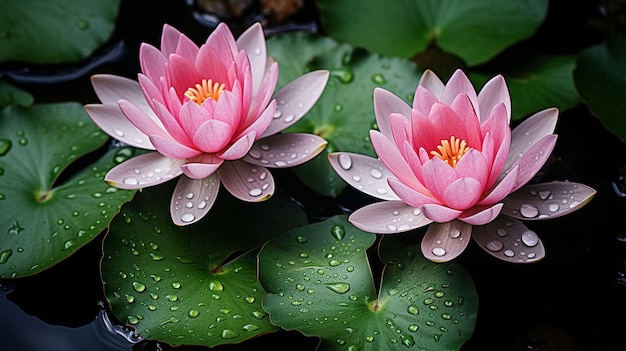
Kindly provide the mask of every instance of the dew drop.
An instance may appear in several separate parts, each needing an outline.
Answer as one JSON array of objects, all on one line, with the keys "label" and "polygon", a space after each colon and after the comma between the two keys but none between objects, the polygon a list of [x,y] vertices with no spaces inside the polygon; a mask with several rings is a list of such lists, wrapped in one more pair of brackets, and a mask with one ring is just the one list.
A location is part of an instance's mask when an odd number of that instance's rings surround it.
[{"label": "dew drop", "polygon": [[525,217],[528,218],[532,218],[536,217],[539,213],[539,209],[536,207],[532,205],[528,204],[522,204],[520,208],[520,214]]},{"label": "dew drop", "polygon": [[408,309],[407,310],[409,314],[415,315],[419,314],[419,310],[418,310],[417,306],[413,305],[409,305]]},{"label": "dew drop", "polygon": [[536,233],[532,231],[528,230],[522,234],[521,238],[523,243],[529,247],[533,247],[537,245],[539,241],[539,239]]},{"label": "dew drop", "polygon": [[439,256],[440,257],[445,255],[446,253],[445,249],[444,249],[440,247],[436,247],[432,249],[432,252],[435,256]]},{"label": "dew drop", "polygon": [[12,142],[8,139],[0,139],[0,156],[5,156],[11,148],[12,144]]},{"label": "dew drop", "polygon": [[383,74],[379,73],[375,73],[377,74],[372,75],[371,79],[373,83],[379,85],[383,85],[387,83],[386,79]]},{"label": "dew drop", "polygon": [[237,337],[238,335],[237,333],[233,331],[228,329],[224,329],[221,334],[221,337],[224,339],[232,339]]},{"label": "dew drop", "polygon": [[217,291],[219,292],[224,290],[224,287],[221,282],[220,282],[216,280],[211,280],[209,283],[209,290],[213,291]]},{"label": "dew drop", "polygon": [[503,247],[503,243],[497,240],[492,240],[486,244],[486,247],[489,251],[496,252],[500,251]]},{"label": "dew drop", "polygon": [[345,170],[349,170],[352,166],[352,159],[350,155],[343,153],[342,152],[339,156],[339,163],[341,167]]},{"label": "dew drop", "polygon": [[129,185],[136,185],[138,184],[138,180],[136,178],[132,177],[128,177],[123,180],[123,182],[124,184]]},{"label": "dew drop", "polygon": [[191,309],[188,313],[188,315],[190,318],[194,318],[198,317],[199,313],[199,311],[195,309]]},{"label": "dew drop", "polygon": [[382,178],[382,172],[379,170],[374,168],[370,170],[370,174],[373,178],[380,179]]},{"label": "dew drop", "polygon": [[186,213],[181,216],[181,221],[187,223],[191,222],[195,220],[195,216],[193,214],[189,213]]},{"label": "dew drop", "polygon": [[341,294],[348,292],[350,289],[350,285],[346,283],[340,282],[336,283],[332,283],[326,284],[326,287],[335,292]]},{"label": "dew drop", "polygon": [[261,195],[263,192],[262,190],[258,188],[254,188],[249,191],[249,195],[253,197],[257,197]]},{"label": "dew drop", "polygon": [[10,249],[8,249],[1,252],[0,253],[0,264],[5,264],[11,256],[12,254],[12,250]]},{"label": "dew drop", "polygon": [[513,257],[515,254],[512,250],[508,249],[503,252],[505,256],[509,257]]},{"label": "dew drop", "polygon": [[334,238],[339,241],[342,240],[345,235],[345,228],[342,226],[344,225],[336,224],[338,225],[333,225],[331,229],[331,233]]},{"label": "dew drop", "polygon": [[256,325],[252,324],[245,324],[242,328],[242,330],[247,331],[255,331],[259,329],[260,328]]},{"label": "dew drop", "polygon": [[139,282],[133,282],[132,284],[135,291],[140,292],[140,293],[144,291],[145,291],[146,287],[145,285]]}]

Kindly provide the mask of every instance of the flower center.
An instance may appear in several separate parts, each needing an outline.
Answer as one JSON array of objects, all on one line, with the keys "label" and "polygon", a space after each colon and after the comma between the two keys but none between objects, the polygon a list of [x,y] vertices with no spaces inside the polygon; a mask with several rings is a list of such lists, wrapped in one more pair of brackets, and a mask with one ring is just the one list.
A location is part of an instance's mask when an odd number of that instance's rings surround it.
[{"label": "flower center", "polygon": [[450,140],[441,140],[441,145],[437,146],[438,151],[431,151],[430,154],[437,157],[441,159],[447,163],[454,168],[463,155],[468,152],[470,148],[467,145],[466,141],[458,139],[454,136],[451,136]]},{"label": "flower center", "polygon": [[188,97],[192,101],[196,102],[197,104],[201,105],[208,99],[212,99],[215,101],[217,101],[224,90],[225,84],[213,83],[212,79],[207,80],[203,78],[201,84],[197,84],[193,87],[188,88],[184,95]]}]

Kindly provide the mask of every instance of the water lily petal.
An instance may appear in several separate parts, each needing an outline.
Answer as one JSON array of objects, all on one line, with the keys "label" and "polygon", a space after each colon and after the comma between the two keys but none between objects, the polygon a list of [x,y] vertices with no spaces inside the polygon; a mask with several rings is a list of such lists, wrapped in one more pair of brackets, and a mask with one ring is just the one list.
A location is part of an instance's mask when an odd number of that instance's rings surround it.
[{"label": "water lily petal", "polygon": [[411,116],[411,108],[404,100],[392,93],[380,87],[376,87],[373,93],[374,109],[378,128],[382,134],[391,139],[392,137],[391,130],[389,124],[389,118],[392,113],[397,113],[406,116],[407,118]]},{"label": "water lily petal", "polygon": [[438,97],[434,95],[431,91],[424,87],[425,86],[418,85],[415,94],[412,107],[414,111],[416,111],[425,116],[429,115],[431,107],[439,101]]},{"label": "water lily petal", "polygon": [[156,185],[163,183],[182,174],[180,167],[185,161],[168,158],[157,152],[150,152],[132,158],[116,166],[107,173],[105,177],[105,181],[113,186],[122,189],[139,189]]},{"label": "water lily petal", "polygon": [[85,105],[85,110],[96,125],[109,135],[118,140],[128,145],[144,149],[154,150],[154,147],[150,141],[149,137],[131,123],[122,112],[120,108],[116,105],[92,104]]},{"label": "water lily petal", "polygon": [[425,186],[431,193],[434,197],[442,201],[442,194],[449,185],[458,178],[458,177],[454,169],[444,161],[436,157],[434,157],[425,163],[422,168],[422,178]]},{"label": "water lily petal", "polygon": [[172,195],[170,203],[170,211],[171,217],[175,225],[182,226],[189,225],[198,221],[204,217],[209,211],[213,205],[218,194],[220,186],[220,180],[216,173],[201,179],[193,179],[183,176],[179,179]]},{"label": "water lily petal", "polygon": [[252,146],[255,141],[256,131],[252,131],[237,140],[231,145],[222,152],[217,154],[221,159],[228,160],[235,160],[239,159],[243,157],[248,153]]},{"label": "water lily petal", "polygon": [[389,185],[395,194],[406,203],[414,207],[419,207],[425,204],[433,203],[442,204],[439,200],[433,197],[429,194],[425,194],[414,189],[408,186],[394,178],[388,178]]},{"label": "water lily petal", "polygon": [[458,177],[470,177],[478,181],[481,186],[481,191],[485,190],[487,182],[491,169],[487,161],[482,153],[475,149],[469,149],[458,162],[455,169]]},{"label": "water lily petal", "polygon": [[487,206],[475,206],[468,210],[463,212],[458,218],[460,220],[466,223],[473,225],[482,225],[490,222],[496,218],[500,213],[503,207],[503,203],[498,203],[493,205]]},{"label": "water lily petal", "polygon": [[205,77],[196,69],[192,62],[188,61],[183,57],[177,54],[171,54],[168,59],[169,60],[167,68],[169,86],[173,87],[180,95],[186,92],[188,88],[193,87],[197,84],[202,82]]},{"label": "water lily petal", "polygon": [[196,156],[202,153],[201,151],[184,145],[171,138],[164,137],[160,135],[150,135],[150,139],[151,143],[155,146],[156,150],[165,156],[170,158],[181,159],[191,158]]},{"label": "water lily petal", "polygon": [[429,260],[435,262],[447,262],[452,260],[459,256],[465,249],[471,240],[472,226],[460,221],[453,220],[453,221],[442,223],[432,223],[428,228],[421,242],[421,250],[424,256]]},{"label": "water lily petal", "polygon": [[446,206],[435,204],[425,204],[420,208],[426,217],[436,222],[442,223],[450,221],[456,218],[464,211],[452,209]]},{"label": "water lily petal", "polygon": [[222,165],[224,161],[220,159],[215,159],[214,163],[196,162],[189,162],[183,165],[181,165],[181,169],[185,175],[189,178],[194,179],[202,179],[210,176]]},{"label": "water lily petal", "polygon": [[503,199],[510,194],[517,183],[517,175],[519,167],[517,165],[513,167],[495,187],[489,191],[488,191],[486,196],[478,202],[478,205],[491,205]]},{"label": "water lily petal", "polygon": [[260,23],[256,23],[251,26],[238,37],[236,41],[238,48],[248,53],[252,74],[253,84],[253,96],[258,92],[264,74],[266,69],[267,52],[265,38],[262,27]]},{"label": "water lily petal", "polygon": [[480,114],[480,113],[477,95],[475,90],[471,82],[461,69],[457,69],[452,75],[444,87],[440,100],[443,103],[450,105],[459,94],[466,94],[475,110],[477,118]]},{"label": "water lily petal", "polygon": [[96,74],[91,77],[91,81],[95,92],[100,100],[104,104],[117,105],[119,100],[124,99],[138,103],[143,100],[145,104],[142,108],[144,112],[149,110],[142,91],[137,81],[132,80],[124,77],[107,74]]},{"label": "water lily petal", "polygon": [[558,109],[554,108],[550,108],[539,112],[526,119],[515,128],[511,133],[511,143],[506,164],[504,168],[506,170],[510,168],[519,159],[520,155],[525,154],[528,149],[538,141],[544,137],[553,133],[556,126],[558,115]]},{"label": "water lily petal", "polygon": [[234,132],[232,126],[227,123],[217,120],[212,119],[206,121],[199,126],[193,137],[194,146],[198,147],[203,151],[207,153],[214,153],[222,150],[228,143],[231,139]]},{"label": "water lily petal", "polygon": [[[171,138],[170,134],[165,129],[162,124],[156,118],[152,118],[141,109],[131,102],[123,99],[118,101],[118,106],[130,122],[134,125],[146,135],[160,135],[167,138]],[[150,115],[155,115],[153,111]]]},{"label": "water lily petal", "polygon": [[508,262],[517,263],[529,263],[537,261],[541,259],[545,256],[545,250],[543,244],[535,232],[531,231],[523,224],[515,219],[505,216],[499,216],[493,221],[484,225],[478,226],[474,226],[472,236],[477,243],[481,247],[488,253],[495,257]]},{"label": "water lily petal", "polygon": [[289,127],[303,117],[312,107],[317,101],[323,92],[329,77],[329,71],[325,70],[318,70],[312,72],[306,73],[290,82],[283,87],[274,95],[274,99],[278,102],[274,118],[262,137],[266,137],[277,133]]},{"label": "water lily petal", "polygon": [[[166,77],[165,69],[167,58],[158,48],[146,43],[141,43],[139,51],[139,57],[142,73],[150,80],[154,82],[158,82],[160,77]],[[168,27],[169,29],[176,30],[171,27],[166,25],[164,28]],[[162,36],[166,36],[164,32]]]},{"label": "water lily petal", "polygon": [[376,202],[358,209],[349,216],[349,221],[358,228],[368,232],[382,234],[389,234],[405,232],[422,227],[431,223],[432,221],[423,215],[419,209],[410,206],[401,201],[388,201]]},{"label": "water lily petal", "polygon": [[231,161],[226,162],[219,168],[218,172],[221,181],[225,188],[234,196],[244,201],[251,202],[258,202],[268,200],[273,194],[275,189],[275,185],[273,177],[269,171],[265,168],[250,164],[241,160]]},{"label": "water lily petal", "polygon": [[442,202],[448,206],[454,209],[464,210],[469,208],[477,202],[480,197],[483,188],[481,183],[476,179],[468,177],[462,177],[450,183],[444,190],[441,195]]},{"label": "water lily petal", "polygon": [[584,206],[595,196],[596,192],[594,189],[583,184],[572,182],[549,182],[527,185],[506,197],[504,201],[503,213],[515,218],[527,220],[540,220],[559,217],[577,210]]},{"label": "water lily petal", "polygon": [[284,133],[282,134],[276,134],[259,140],[253,145],[248,154],[244,159],[248,163],[271,168],[280,168],[297,166],[311,159],[316,156],[324,149],[327,144],[325,139],[313,134],[303,133]]},{"label": "water lily petal", "polygon": [[431,70],[427,68],[422,75],[419,81],[418,86],[422,86],[431,92],[438,100],[442,100],[441,99],[445,85],[435,73]]},{"label": "water lily petal", "polygon": [[235,39],[227,24],[221,21],[209,36],[205,42],[205,45],[215,48],[216,52],[220,53],[220,57],[225,65],[234,60],[239,50],[238,50]]},{"label": "water lily petal", "polygon": [[276,101],[272,100],[267,107],[263,112],[255,121],[240,133],[238,137],[242,135],[248,134],[253,131],[255,132],[255,138],[262,134],[264,134],[271,122],[274,115],[275,110],[276,106]]},{"label": "water lily petal", "polygon": [[419,189],[423,187],[412,171],[411,168],[406,160],[400,152],[395,144],[381,133],[372,129],[369,134],[372,143],[380,159],[391,172],[400,180],[410,186]]},{"label": "water lily petal", "polygon": [[396,195],[387,182],[387,178],[394,177],[391,173],[380,160],[366,155],[347,152],[335,152],[328,154],[328,159],[330,164],[335,171],[344,181],[367,195],[384,200],[399,200],[400,198]]},{"label": "water lily petal", "polygon": [[183,129],[179,122],[179,120],[171,113],[169,109],[160,102],[155,100],[153,103],[154,112],[162,123],[164,127],[173,138],[177,141],[182,144],[190,147],[193,145],[191,140],[185,129]]},{"label": "water lily petal", "polygon": [[[278,77],[278,67],[277,63],[273,63],[267,70],[264,76],[256,95],[252,95],[252,99],[244,125],[246,126],[250,125],[265,108],[270,101],[273,93],[275,89]],[[288,104],[292,102],[284,102]]]},{"label": "water lily petal", "polygon": [[493,107],[500,103],[504,104],[507,117],[507,126],[510,122],[511,114],[511,104],[509,91],[504,78],[502,75],[497,75],[489,80],[482,88],[478,94],[478,103],[481,111],[479,117],[482,124],[489,116]]},{"label": "water lily petal", "polygon": [[526,152],[519,161],[519,169],[516,186],[513,189],[513,191],[517,190],[533,178],[549,157],[556,143],[557,135],[551,134],[538,141],[529,149]]}]

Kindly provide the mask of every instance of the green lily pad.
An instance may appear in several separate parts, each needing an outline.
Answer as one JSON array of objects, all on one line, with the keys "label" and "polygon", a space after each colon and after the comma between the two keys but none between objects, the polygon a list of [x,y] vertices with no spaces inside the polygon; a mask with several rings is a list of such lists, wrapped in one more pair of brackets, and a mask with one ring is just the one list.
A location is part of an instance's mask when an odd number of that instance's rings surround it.
[{"label": "green lily pad", "polygon": [[237,343],[261,334],[276,331],[277,327],[271,324],[260,304],[265,293],[257,278],[256,255],[262,243],[292,227],[305,224],[307,219],[303,211],[279,191],[268,200],[260,203],[245,203],[234,199],[225,192],[218,195],[218,200],[207,217],[192,226],[178,227],[172,223],[169,212],[169,198],[175,182],[168,183],[145,189],[131,202],[125,205],[113,221],[104,243],[104,258],[101,269],[107,297],[116,316],[134,328],[141,337],[175,345],[194,344],[209,346]]},{"label": "green lily pad", "polygon": [[[519,120],[546,108],[556,107],[563,111],[576,105],[581,102],[574,85],[573,74],[575,63],[574,57],[568,56],[541,56],[529,61],[522,67],[517,68],[516,70],[503,73],[509,88],[512,104],[512,120]],[[477,87],[481,87],[494,76],[492,74],[470,73],[469,78]]]},{"label": "green lily pad", "polygon": [[[38,273],[68,257],[99,234],[107,226],[122,204],[132,198],[134,191],[124,191],[111,187],[103,181],[104,175],[114,164],[116,157],[133,150],[112,150],[90,165],[83,165],[81,158],[104,145],[108,138],[88,117],[82,105],[75,103],[35,104],[27,108],[13,106],[0,110],[0,204],[1,208],[0,229],[2,236],[0,243],[0,277],[22,277]],[[61,179],[66,168],[72,173]]]},{"label": "green lily pad", "polygon": [[32,105],[34,101],[33,96],[29,93],[25,91],[14,86],[5,80],[0,79],[0,109],[8,106],[15,105],[26,107]]},{"label": "green lily pad", "polygon": [[99,47],[109,39],[113,32],[120,0],[48,0],[44,1],[34,0],[22,0],[18,1],[1,1],[0,24],[0,62],[9,61],[20,61],[39,64],[47,64],[79,61],[89,56]]},{"label": "green lily pad", "polygon": [[[332,74],[322,95],[314,107],[298,122],[285,131],[314,133],[328,140],[328,145],[325,151],[309,162],[293,168],[302,182],[321,195],[336,196],[345,188],[346,184],[332,169],[327,160],[327,154],[336,151],[353,152],[375,156],[369,137],[369,131],[376,128],[373,101],[373,91],[375,87],[383,87],[410,102],[417,86],[421,73],[411,61],[405,59],[384,57],[363,51],[344,44],[339,44],[326,37],[303,33],[290,33],[272,37],[268,41],[268,52],[279,62],[280,73],[278,87],[307,72],[316,69],[328,69]],[[293,47],[300,48],[294,53]]]},{"label": "green lily pad", "polygon": [[578,55],[574,77],[576,87],[582,99],[608,130],[617,136],[622,140],[626,140],[626,119],[624,115],[626,108],[626,100],[623,95],[626,90],[626,35],[614,35],[605,42],[591,47],[583,51]]},{"label": "green lily pad", "polygon": [[273,323],[287,330],[297,330],[307,336],[318,336],[321,340],[318,350],[397,350],[406,348],[420,350],[456,350],[472,336],[478,307],[476,294],[472,278],[459,266],[452,263],[437,264],[426,260],[421,254],[419,243],[421,236],[416,234],[387,236],[382,239],[380,253],[385,266],[380,289],[375,286],[367,253],[377,236],[359,230],[347,222],[346,215],[332,217],[325,221],[294,229],[266,244],[259,254],[259,277],[268,294],[262,303]]},{"label": "green lily pad", "polygon": [[532,35],[546,17],[548,6],[547,0],[504,1],[498,0],[396,0],[391,2],[376,0],[317,0],[322,23],[326,32],[334,39],[367,49],[388,56],[411,57],[423,51],[433,42],[443,50],[461,57],[470,66],[484,63],[511,45]]}]

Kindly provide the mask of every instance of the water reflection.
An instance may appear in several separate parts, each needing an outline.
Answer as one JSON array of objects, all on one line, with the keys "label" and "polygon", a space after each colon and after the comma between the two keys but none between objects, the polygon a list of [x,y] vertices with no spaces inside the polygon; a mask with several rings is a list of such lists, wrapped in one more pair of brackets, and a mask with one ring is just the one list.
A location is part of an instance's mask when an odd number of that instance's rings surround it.
[{"label": "water reflection", "polygon": [[125,327],[113,324],[104,309],[101,309],[94,321],[86,325],[76,328],[47,324],[40,319],[27,314],[17,305],[6,297],[13,289],[9,286],[0,284],[0,338],[2,345],[10,350],[46,351],[50,350],[77,351],[81,350],[100,351],[131,351],[134,345],[143,340]]}]

